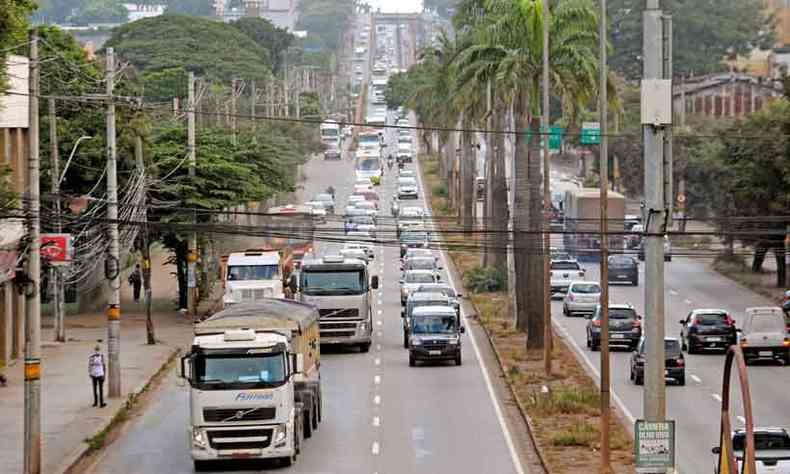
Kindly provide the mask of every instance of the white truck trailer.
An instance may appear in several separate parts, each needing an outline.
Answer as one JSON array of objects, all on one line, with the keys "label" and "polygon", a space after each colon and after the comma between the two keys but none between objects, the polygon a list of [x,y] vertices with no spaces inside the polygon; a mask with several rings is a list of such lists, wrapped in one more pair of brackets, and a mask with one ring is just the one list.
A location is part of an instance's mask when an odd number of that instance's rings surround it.
[{"label": "white truck trailer", "polygon": [[284,465],[292,465],[303,446],[303,440],[310,437],[321,419],[320,352],[318,313],[314,307],[284,299],[262,299],[254,302],[237,304],[212,316],[195,327],[195,336],[190,352],[181,359],[181,377],[187,380],[190,386],[188,440],[196,471],[215,461],[238,459],[277,459]]}]

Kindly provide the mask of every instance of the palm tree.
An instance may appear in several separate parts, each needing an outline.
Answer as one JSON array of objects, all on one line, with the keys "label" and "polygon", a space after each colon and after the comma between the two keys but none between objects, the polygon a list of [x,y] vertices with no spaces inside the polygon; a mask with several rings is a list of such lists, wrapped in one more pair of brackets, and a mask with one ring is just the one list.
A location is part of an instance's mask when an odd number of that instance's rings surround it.
[{"label": "palm tree", "polygon": [[548,20],[543,17],[541,0],[489,0],[484,4],[486,13],[477,29],[476,42],[465,51],[467,66],[494,76],[498,93],[503,94],[506,101],[514,106],[516,131],[530,130],[529,138],[523,133],[517,133],[515,143],[515,195],[514,213],[516,282],[510,282],[516,285],[517,327],[528,332],[528,347],[543,348],[543,318],[542,211],[540,152],[538,147],[540,94],[542,68],[543,22],[549,20],[552,85],[565,104],[578,105],[586,103],[596,95],[597,53],[597,16],[592,0],[564,0],[555,5]]}]

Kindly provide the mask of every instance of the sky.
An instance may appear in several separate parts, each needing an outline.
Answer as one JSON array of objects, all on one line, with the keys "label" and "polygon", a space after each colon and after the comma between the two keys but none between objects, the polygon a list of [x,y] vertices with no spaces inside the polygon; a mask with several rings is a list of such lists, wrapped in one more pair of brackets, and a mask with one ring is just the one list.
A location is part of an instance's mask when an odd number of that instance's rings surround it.
[{"label": "sky", "polygon": [[422,11],[422,0],[364,0],[371,5],[374,11],[380,8],[383,13],[416,13]]}]

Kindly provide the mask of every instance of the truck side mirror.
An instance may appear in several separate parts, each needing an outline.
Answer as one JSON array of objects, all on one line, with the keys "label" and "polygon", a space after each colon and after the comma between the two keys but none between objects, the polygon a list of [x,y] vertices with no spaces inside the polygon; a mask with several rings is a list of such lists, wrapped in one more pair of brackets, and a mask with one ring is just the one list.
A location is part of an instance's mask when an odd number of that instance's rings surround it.
[{"label": "truck side mirror", "polygon": [[297,353],[295,358],[296,372],[300,374],[304,372],[304,357],[302,353]]},{"label": "truck side mirror", "polygon": [[379,277],[376,275],[375,275],[371,277],[371,288],[374,289],[378,289],[379,287]]},{"label": "truck side mirror", "polygon": [[191,380],[192,364],[192,354],[190,353],[180,358],[180,377],[187,380]]}]

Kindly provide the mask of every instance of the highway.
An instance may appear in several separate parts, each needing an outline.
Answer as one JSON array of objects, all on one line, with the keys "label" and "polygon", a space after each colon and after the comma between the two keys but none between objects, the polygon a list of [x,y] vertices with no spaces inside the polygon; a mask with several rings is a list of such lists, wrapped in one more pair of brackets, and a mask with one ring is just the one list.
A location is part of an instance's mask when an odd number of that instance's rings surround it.
[{"label": "highway", "polygon": [[[676,420],[678,472],[685,474],[712,472],[715,460],[710,450],[718,441],[724,355],[720,352],[686,355],[686,386],[667,385],[667,418]],[[775,305],[768,300],[709,269],[706,260],[675,256],[665,266],[665,321],[666,335],[678,337],[680,332],[679,320],[685,317],[692,308],[721,308],[731,313],[737,321],[746,307]],[[753,364],[748,367],[756,426],[790,426],[790,412],[786,409],[790,390],[790,369],[775,363]],[[627,351],[613,351],[611,359],[613,393],[622,401],[632,422],[634,418],[641,418],[643,387],[634,385],[629,379],[629,362],[631,353]],[[592,352],[586,346],[586,319],[582,317],[569,318],[562,315],[562,300],[555,300],[552,305],[552,316],[554,321],[577,347],[595,370],[600,368],[600,352]],[[610,303],[631,303],[646,320],[652,316],[644,312],[644,265],[640,264],[639,287],[610,285]],[[743,413],[736,376],[734,376],[732,394],[733,427],[743,427]],[[584,263],[588,280],[598,281],[599,277],[599,264]],[[553,191],[564,191],[571,184],[557,180],[553,186]],[[561,239],[554,238],[554,245],[562,248]]]},{"label": "highway", "polygon": [[[377,246],[371,273],[380,275],[381,288],[375,293],[374,312],[375,338],[370,352],[365,354],[352,350],[333,349],[322,352],[323,421],[311,439],[307,439],[297,462],[292,468],[278,468],[277,472],[357,474],[422,473],[474,473],[519,474],[525,472],[518,457],[524,446],[515,446],[488,376],[481,365],[481,354],[474,331],[468,331],[463,340],[463,365],[424,365],[414,368],[408,367],[408,352],[403,348],[399,296],[399,250],[396,244]],[[101,453],[91,471],[98,473],[187,473],[193,470],[188,448],[188,389],[171,373],[143,414],[131,421],[115,442]],[[331,185],[336,189],[338,213],[342,213],[354,182],[353,160],[327,161],[315,156],[304,168],[303,198],[322,191]],[[394,169],[386,174],[379,190],[383,212],[388,215],[390,199],[395,189],[396,173]],[[257,472],[272,466],[244,463],[216,467],[241,472]],[[337,252],[339,243],[318,243],[318,254]],[[386,130],[388,147],[396,142],[397,131]],[[342,220],[338,217],[328,223],[342,235]],[[417,205],[425,205],[422,192]],[[444,280],[453,278],[445,273]]]}]

